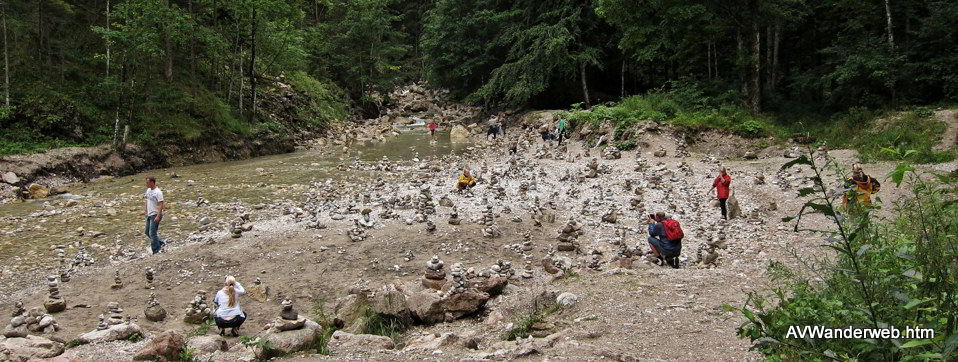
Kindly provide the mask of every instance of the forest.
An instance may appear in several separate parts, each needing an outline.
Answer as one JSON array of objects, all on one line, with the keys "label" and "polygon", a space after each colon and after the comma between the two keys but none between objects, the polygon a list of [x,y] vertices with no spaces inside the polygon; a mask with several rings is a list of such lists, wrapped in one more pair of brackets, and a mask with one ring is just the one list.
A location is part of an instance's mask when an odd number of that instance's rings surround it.
[{"label": "forest", "polygon": [[[0,108],[0,154],[24,153],[57,146],[107,143],[123,126],[130,126],[130,138],[146,144],[203,140],[209,136],[238,137],[322,126],[331,120],[378,116],[389,103],[388,89],[417,80],[449,90],[455,98],[493,110],[532,108],[587,108],[637,95],[665,92],[697,107],[729,109],[786,123],[810,115],[823,119],[852,110],[881,110],[954,103],[958,95],[958,2],[943,0],[826,1],[806,0],[641,1],[627,0],[409,0],[6,0],[2,2],[3,98]],[[285,123],[270,115],[279,107],[266,96],[282,82],[307,96]]]}]

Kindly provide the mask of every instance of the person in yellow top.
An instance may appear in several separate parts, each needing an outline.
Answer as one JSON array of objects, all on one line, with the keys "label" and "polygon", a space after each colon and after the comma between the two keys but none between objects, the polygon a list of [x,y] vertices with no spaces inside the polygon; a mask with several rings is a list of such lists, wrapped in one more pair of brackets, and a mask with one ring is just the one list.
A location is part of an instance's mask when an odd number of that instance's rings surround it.
[{"label": "person in yellow top", "polygon": [[848,206],[850,199],[852,203],[857,202],[868,207],[871,203],[871,195],[879,191],[881,186],[877,180],[865,174],[861,164],[855,164],[853,167],[853,174],[844,184],[846,188],[852,189],[844,195],[843,202],[844,207]]},{"label": "person in yellow top", "polygon": [[463,191],[472,187],[475,186],[476,182],[474,178],[471,174],[468,168],[464,168],[462,173],[459,178],[457,185],[457,191]]}]

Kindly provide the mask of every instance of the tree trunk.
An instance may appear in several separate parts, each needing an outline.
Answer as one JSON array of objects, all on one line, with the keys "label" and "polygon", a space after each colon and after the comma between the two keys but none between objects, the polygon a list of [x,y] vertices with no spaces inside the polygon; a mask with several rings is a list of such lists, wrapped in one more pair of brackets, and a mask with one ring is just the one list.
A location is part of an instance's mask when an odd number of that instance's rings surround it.
[{"label": "tree trunk", "polygon": [[891,0],[884,0],[886,14],[887,24],[887,34],[889,46],[893,48],[895,46],[893,30],[893,20],[890,2]]},{"label": "tree trunk", "polygon": [[251,122],[255,118],[256,104],[256,82],[255,71],[256,49],[256,39],[257,27],[256,10],[255,7],[252,11],[252,17],[250,39],[251,54],[249,68],[249,79],[251,91],[250,112],[249,118]]},{"label": "tree trunk", "polygon": [[714,43],[712,44],[713,60],[714,64],[713,65],[714,72],[714,76],[716,79],[720,78],[719,67],[719,60],[717,50],[717,45],[718,44]]},{"label": "tree trunk", "polygon": [[777,85],[778,77],[779,52],[780,48],[781,28],[781,24],[778,22],[775,23],[773,37],[774,35],[771,67],[769,85],[769,90],[774,91]]},{"label": "tree trunk", "polygon": [[172,81],[173,77],[173,47],[172,42],[168,35],[164,37],[165,58],[164,75],[167,81]]},{"label": "tree trunk", "polygon": [[707,44],[707,68],[708,80],[712,80],[712,61],[711,54],[712,56],[711,49],[712,45],[710,41]]},{"label": "tree trunk", "polygon": [[761,111],[761,71],[761,34],[759,25],[755,17],[753,18],[752,25],[752,31],[753,37],[752,41],[751,62],[751,73],[749,103],[752,112],[757,113]]},{"label": "tree trunk", "polygon": [[746,81],[748,69],[746,65],[747,61],[745,54],[743,34],[741,30],[736,30],[736,37],[737,47],[736,51],[737,67],[739,75],[739,82],[741,85],[741,92],[746,98],[749,93],[749,83]]},{"label": "tree trunk", "polygon": [[625,82],[626,66],[626,62],[625,58],[623,58],[621,66],[620,77],[621,93],[620,97],[624,99],[626,95],[625,90]]},{"label": "tree trunk", "polygon": [[8,50],[7,37],[6,14],[6,10],[4,7],[3,12],[3,29],[4,65],[5,103],[6,107],[10,108],[10,89],[9,66]]},{"label": "tree trunk", "polygon": [[38,68],[42,72],[44,61],[43,53],[44,45],[43,10],[42,12],[44,0],[37,0],[37,26],[38,30],[37,43],[37,60]]},{"label": "tree trunk", "polygon": [[191,19],[190,52],[190,67],[191,77],[190,81],[191,91],[192,96],[195,100],[196,96],[196,65],[195,42],[195,30],[194,26],[196,22],[195,16],[193,10],[193,0],[188,0],[188,11]]},{"label": "tree trunk", "polygon": [[771,78],[770,76],[772,57],[773,46],[772,43],[773,38],[772,31],[772,26],[766,26],[765,33],[765,57],[764,61],[765,71],[765,78],[766,83],[765,88],[770,89],[769,83]]},{"label": "tree trunk", "polygon": [[[110,45],[110,41],[108,38],[106,41],[106,77],[110,77],[111,48]],[[107,0],[106,9],[106,28],[108,32],[111,29],[110,18],[110,0]]]},{"label": "tree trunk", "polygon": [[583,93],[584,97],[585,107],[587,109],[591,108],[586,76],[586,65],[583,61],[580,65],[580,76]]}]

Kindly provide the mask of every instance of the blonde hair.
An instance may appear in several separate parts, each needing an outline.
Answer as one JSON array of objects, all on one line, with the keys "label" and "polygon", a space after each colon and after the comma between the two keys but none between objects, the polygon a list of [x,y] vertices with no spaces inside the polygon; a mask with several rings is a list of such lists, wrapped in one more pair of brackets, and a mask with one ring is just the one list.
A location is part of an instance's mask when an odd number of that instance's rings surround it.
[{"label": "blonde hair", "polygon": [[228,307],[231,308],[235,307],[236,303],[236,296],[235,285],[236,281],[233,276],[227,276],[225,280],[225,284],[224,289],[228,297]]}]

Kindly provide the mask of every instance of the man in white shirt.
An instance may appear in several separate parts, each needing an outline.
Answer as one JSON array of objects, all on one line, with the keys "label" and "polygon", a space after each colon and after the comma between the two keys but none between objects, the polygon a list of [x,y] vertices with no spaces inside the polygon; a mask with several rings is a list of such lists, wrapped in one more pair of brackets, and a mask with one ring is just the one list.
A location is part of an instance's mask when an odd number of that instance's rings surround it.
[{"label": "man in white shirt", "polygon": [[156,179],[151,176],[146,178],[146,183],[147,189],[144,195],[146,202],[146,207],[145,214],[146,220],[145,233],[150,240],[151,251],[155,254],[160,252],[165,243],[157,235],[158,228],[163,216],[164,204],[164,199],[162,191],[156,185]]}]

